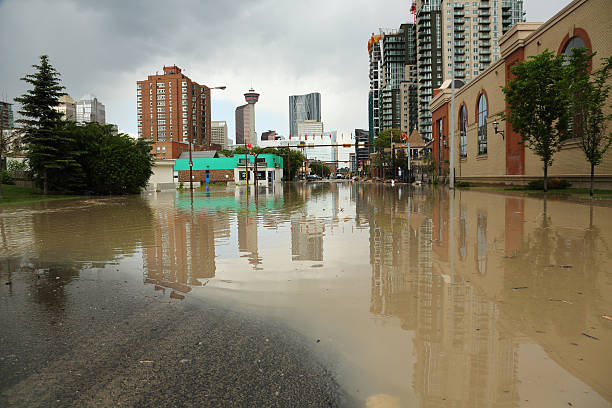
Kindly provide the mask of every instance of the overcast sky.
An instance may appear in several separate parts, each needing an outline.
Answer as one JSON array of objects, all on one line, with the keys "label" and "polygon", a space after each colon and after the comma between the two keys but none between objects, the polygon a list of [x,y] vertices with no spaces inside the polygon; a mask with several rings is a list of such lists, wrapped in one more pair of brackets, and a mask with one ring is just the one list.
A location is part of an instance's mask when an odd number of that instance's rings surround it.
[{"label": "overcast sky", "polygon": [[[368,60],[366,43],[371,33],[383,28],[398,28],[401,23],[413,21],[409,12],[410,0],[184,0],[0,0],[0,100],[12,99],[25,91],[25,84],[19,78],[33,71],[30,65],[38,63],[39,55],[48,54],[52,65],[61,73],[62,84],[73,98],[78,99],[87,94],[95,95],[106,107],[106,122],[117,124],[120,130],[136,135],[136,81],[162,70],[162,66],[177,64],[193,80],[212,87],[226,85],[226,91],[213,91],[212,120],[226,120],[229,125],[229,137],[234,139],[234,108],[244,103],[243,93],[253,86],[261,95],[256,108],[256,129],[258,134],[271,128],[288,136],[288,95],[321,92],[322,118],[326,129],[347,135],[356,128],[368,128]],[[524,0],[528,21],[545,21],[571,1],[567,0]]]}]

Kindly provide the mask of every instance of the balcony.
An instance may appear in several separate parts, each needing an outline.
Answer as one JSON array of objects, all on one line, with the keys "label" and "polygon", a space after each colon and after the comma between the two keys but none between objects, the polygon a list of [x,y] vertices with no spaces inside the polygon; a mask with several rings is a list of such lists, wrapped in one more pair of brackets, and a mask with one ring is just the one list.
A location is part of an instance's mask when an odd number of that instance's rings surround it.
[{"label": "balcony", "polygon": [[479,67],[481,71],[486,70],[488,68],[489,64],[480,64],[480,67]]},{"label": "balcony", "polygon": [[510,10],[505,10],[503,11],[502,12],[502,18],[510,18],[512,15],[512,11]]},{"label": "balcony", "polygon": [[508,1],[502,1],[502,10],[511,9],[512,7],[512,2]]},{"label": "balcony", "polygon": [[489,9],[490,5],[488,3],[484,2],[480,2],[478,8],[481,9]]},{"label": "balcony", "polygon": [[465,35],[464,34],[460,34],[456,33],[454,35],[454,39],[457,40],[463,40],[465,39]]},{"label": "balcony", "polygon": [[455,69],[458,70],[465,70],[466,68],[465,64],[463,64],[459,63],[461,64],[455,64]]},{"label": "balcony", "polygon": [[490,11],[486,10],[479,10],[478,12],[478,16],[481,17],[490,17]]},{"label": "balcony", "polygon": [[484,49],[480,49],[479,52],[480,55],[490,55],[491,53],[489,49],[483,48]]},{"label": "balcony", "polygon": [[455,74],[455,78],[465,78],[465,73],[463,72],[456,72]]},{"label": "balcony", "polygon": [[454,17],[457,18],[461,18],[465,16],[465,13],[464,12],[459,10],[455,10],[454,13]]},{"label": "balcony", "polygon": [[486,24],[486,25],[490,24],[490,19],[488,18],[478,18],[478,24]]},{"label": "balcony", "polygon": [[478,31],[479,30],[481,32],[488,32],[490,31],[490,27],[487,25],[479,25]]},{"label": "balcony", "polygon": [[468,59],[465,57],[458,56],[460,57],[455,57],[455,62],[464,62]]},{"label": "balcony", "polygon": [[488,33],[479,33],[478,39],[479,37],[479,39],[483,39],[490,40],[491,39],[491,35]]},{"label": "balcony", "polygon": [[455,47],[465,47],[465,42],[463,41],[455,41],[454,44]]},{"label": "balcony", "polygon": [[486,63],[487,63],[487,64],[491,62],[491,58],[489,57],[487,57],[481,56],[480,59],[481,62]]},{"label": "balcony", "polygon": [[459,48],[460,49],[455,49],[455,54],[458,55],[462,55],[466,53],[465,49]]},{"label": "balcony", "polygon": [[489,41],[479,41],[479,47],[490,47],[490,45],[491,45]]},{"label": "balcony", "polygon": [[454,27],[454,31],[457,32],[463,32],[465,31],[465,27],[462,25],[455,25]]},{"label": "balcony", "polygon": [[454,20],[454,24],[457,25],[463,25],[465,23],[465,19],[461,18],[455,18]]},{"label": "balcony", "polygon": [[508,25],[512,24],[512,20],[511,18],[509,19],[503,19],[502,22],[503,25]]},{"label": "balcony", "polygon": [[454,7],[456,10],[459,9],[463,9],[464,7],[464,5],[459,3],[456,3],[455,2]]}]

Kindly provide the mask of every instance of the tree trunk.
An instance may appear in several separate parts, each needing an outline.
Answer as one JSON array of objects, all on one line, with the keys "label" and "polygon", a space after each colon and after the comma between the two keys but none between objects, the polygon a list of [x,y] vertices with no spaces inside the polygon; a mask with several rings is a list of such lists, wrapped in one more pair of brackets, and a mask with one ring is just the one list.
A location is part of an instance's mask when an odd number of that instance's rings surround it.
[{"label": "tree trunk", "polygon": [[548,164],[546,161],[544,164],[544,179],[543,186],[544,192],[547,192],[547,178],[548,168]]},{"label": "tree trunk", "polygon": [[48,184],[47,173],[47,169],[45,169],[43,173],[43,193],[45,196],[48,195]]},{"label": "tree trunk", "polygon": [[594,164],[591,163],[591,167],[590,182],[590,193],[589,191],[590,197],[593,197],[594,193]]}]

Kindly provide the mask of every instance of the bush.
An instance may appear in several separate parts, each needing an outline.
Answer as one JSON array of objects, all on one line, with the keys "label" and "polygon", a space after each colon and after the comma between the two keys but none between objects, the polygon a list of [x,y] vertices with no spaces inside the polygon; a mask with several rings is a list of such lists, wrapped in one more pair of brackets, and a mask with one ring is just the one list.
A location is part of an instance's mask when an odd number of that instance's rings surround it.
[{"label": "bush", "polygon": [[467,188],[471,187],[471,184],[468,182],[460,181],[455,183],[455,186],[459,188]]},{"label": "bush", "polygon": [[0,182],[3,184],[11,184],[11,185],[15,184],[15,183],[12,177],[7,170],[2,170],[0,174]]},{"label": "bush", "polygon": [[[548,189],[565,189],[570,187],[571,183],[565,179],[555,178],[549,178],[547,184]],[[528,183],[527,188],[529,190],[544,190],[544,183],[543,179],[538,180],[532,181]]]}]

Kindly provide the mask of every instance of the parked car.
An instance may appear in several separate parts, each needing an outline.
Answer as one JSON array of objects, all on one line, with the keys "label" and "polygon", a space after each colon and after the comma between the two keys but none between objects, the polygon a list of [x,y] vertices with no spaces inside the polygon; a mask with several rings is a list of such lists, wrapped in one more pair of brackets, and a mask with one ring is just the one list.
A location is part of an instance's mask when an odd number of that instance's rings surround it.
[{"label": "parked car", "polygon": [[337,173],[335,177],[337,179],[343,179],[346,177],[343,174],[339,173]]},{"label": "parked car", "polygon": [[307,176],[307,181],[316,181],[321,180],[321,177],[317,175],[313,174],[311,174]]}]

